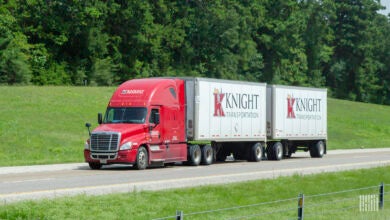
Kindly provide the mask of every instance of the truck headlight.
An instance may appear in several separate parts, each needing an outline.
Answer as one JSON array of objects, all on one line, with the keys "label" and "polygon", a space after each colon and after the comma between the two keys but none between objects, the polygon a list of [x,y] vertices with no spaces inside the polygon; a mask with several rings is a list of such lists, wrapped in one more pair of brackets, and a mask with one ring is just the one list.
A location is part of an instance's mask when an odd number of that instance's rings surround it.
[{"label": "truck headlight", "polygon": [[121,150],[130,150],[132,147],[132,142],[127,142],[121,146],[120,149]]},{"label": "truck headlight", "polygon": [[86,141],[84,147],[85,150],[89,150],[90,149],[89,145],[89,141]]}]

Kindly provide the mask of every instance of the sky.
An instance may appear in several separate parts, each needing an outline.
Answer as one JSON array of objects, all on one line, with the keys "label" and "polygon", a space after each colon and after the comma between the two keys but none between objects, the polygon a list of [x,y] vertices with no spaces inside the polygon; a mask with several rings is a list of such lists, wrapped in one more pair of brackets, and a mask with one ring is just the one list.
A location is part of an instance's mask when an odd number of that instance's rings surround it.
[{"label": "sky", "polygon": [[386,15],[388,15],[390,12],[390,0],[382,0],[380,1],[381,5],[382,5],[386,7],[386,9],[384,10],[379,11],[379,13]]}]

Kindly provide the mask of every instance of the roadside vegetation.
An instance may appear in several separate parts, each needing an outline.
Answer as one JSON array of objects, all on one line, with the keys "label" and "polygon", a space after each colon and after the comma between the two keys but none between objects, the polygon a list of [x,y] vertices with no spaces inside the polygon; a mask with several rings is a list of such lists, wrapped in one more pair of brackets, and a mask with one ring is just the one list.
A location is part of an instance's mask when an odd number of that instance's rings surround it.
[{"label": "roadside vegetation", "polygon": [[[390,200],[390,192],[389,187],[385,188],[385,205],[383,211],[365,212],[360,212],[360,195],[378,195],[380,182],[390,183],[390,167],[378,168],[303,176],[295,175],[288,177],[280,177],[275,179],[251,181],[240,183],[216,185],[152,192],[148,191],[135,191],[131,193],[99,196],[90,196],[82,195],[74,197],[59,198],[54,200],[28,201],[12,204],[0,204],[0,219],[153,219],[174,216],[177,209],[187,214],[213,210],[214,212],[184,216],[184,219],[235,219],[243,216],[258,215],[243,219],[297,219],[298,194],[305,193],[305,219],[387,219],[390,215],[390,209],[388,205]],[[230,210],[215,211],[232,207],[242,207]],[[265,203],[279,200],[277,203]],[[333,192],[348,191],[343,193],[335,193]],[[252,205],[261,203],[261,205]]]},{"label": "roadside vegetation", "polygon": [[334,99],[328,99],[328,145],[329,149],[341,149],[364,148],[383,148],[390,147],[390,106],[379,105],[363,103]]},{"label": "roadside vegetation", "polygon": [[[71,162],[83,162],[83,149],[85,141],[88,137],[88,132],[84,125],[88,122],[92,123],[93,127],[97,125],[97,112],[104,112],[108,101],[115,89],[114,87],[35,87],[31,86],[19,87],[5,86],[0,88],[0,136],[0,166],[64,163]],[[328,145],[329,149],[372,148],[390,147],[390,106],[375,105],[334,99],[328,99]]]},{"label": "roadside vegetation", "polygon": [[83,149],[84,143],[88,136],[87,130],[84,126],[86,122],[90,122],[96,125],[97,118],[96,113],[104,111],[108,101],[114,89],[110,87],[92,87],[88,88],[76,87],[0,87],[0,134],[0,166],[62,163],[71,162],[79,162],[83,161]]}]

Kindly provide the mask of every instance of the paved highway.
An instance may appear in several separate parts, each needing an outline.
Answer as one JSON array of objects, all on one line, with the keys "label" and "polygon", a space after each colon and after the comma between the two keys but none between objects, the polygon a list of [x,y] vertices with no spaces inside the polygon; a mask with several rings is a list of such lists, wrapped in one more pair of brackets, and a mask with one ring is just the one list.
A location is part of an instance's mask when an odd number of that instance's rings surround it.
[{"label": "paved highway", "polygon": [[390,165],[390,148],[383,149],[372,149],[338,150],[330,151],[322,158],[310,158],[309,152],[300,152],[293,154],[292,158],[279,161],[269,161],[265,160],[257,163],[242,161],[232,161],[205,166],[194,167],[181,165],[177,165],[161,168],[152,168],[140,171],[134,170],[129,166],[106,166],[99,170],[90,170],[86,163],[12,167],[0,167],[0,205],[18,201],[30,199],[53,198],[81,194],[96,195],[121,192],[128,192],[144,190],[156,190],[212,184],[229,183],[256,179],[273,178],[296,174],[308,174],[356,169]]}]

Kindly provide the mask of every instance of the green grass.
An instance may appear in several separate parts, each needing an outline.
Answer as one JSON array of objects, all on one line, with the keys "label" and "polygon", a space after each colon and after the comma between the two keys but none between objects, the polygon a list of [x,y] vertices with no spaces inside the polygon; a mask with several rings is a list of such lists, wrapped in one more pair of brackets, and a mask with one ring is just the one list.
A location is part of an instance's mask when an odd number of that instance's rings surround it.
[{"label": "green grass", "polygon": [[[231,184],[227,184],[161,191],[154,192],[142,191],[124,194],[118,194],[99,196],[87,196],[83,195],[74,197],[59,198],[54,200],[30,201],[0,206],[0,219],[149,219],[166,217],[175,215],[176,209],[184,212],[184,219],[232,219],[244,216],[263,214],[264,215],[245,219],[297,219],[297,198],[300,193],[305,193],[305,219],[388,219],[390,215],[390,195],[389,184],[385,188],[385,209],[379,212],[359,212],[359,195],[377,195],[380,182],[390,183],[390,167],[382,167],[378,168],[358,170],[335,173],[328,173],[305,176],[295,175],[288,177],[281,177],[274,179],[253,181]],[[277,200],[288,200],[271,204],[264,204],[236,209],[187,216],[191,213],[208,211],[269,202]],[[329,195],[312,196],[354,189],[366,188],[371,188]],[[353,209],[339,210],[353,205]],[[275,213],[265,215],[271,212]]]},{"label": "green grass", "polygon": [[83,161],[83,147],[88,135],[84,122],[90,122],[97,125],[97,112],[103,112],[114,89],[102,87],[97,88],[73,87],[10,87],[6,86],[0,88],[0,166],[58,163]]},{"label": "green grass", "polygon": [[[0,91],[0,166],[61,163],[83,161],[83,147],[88,135],[84,126],[85,122],[90,122],[96,127],[96,112],[103,112],[115,88],[111,87],[36,87],[29,86],[25,87],[17,87],[1,86]],[[329,99],[328,103],[328,145],[329,149],[361,148],[390,147],[390,106],[384,106]]]},{"label": "green grass", "polygon": [[381,148],[390,147],[390,106],[377,105],[373,104],[361,103],[342,100],[330,99],[328,101],[328,141],[329,149],[340,149],[363,148]]}]

